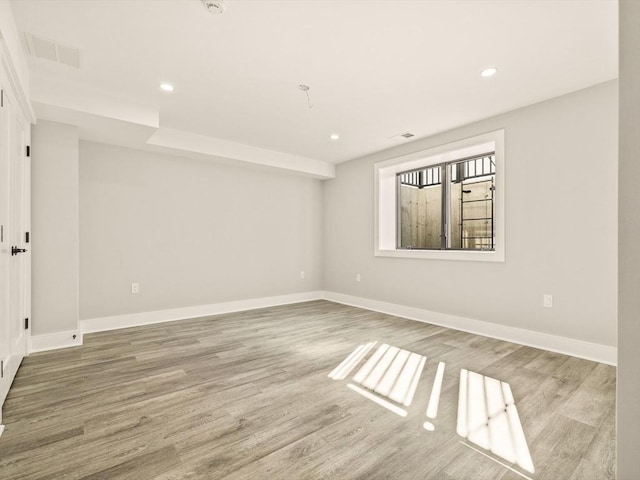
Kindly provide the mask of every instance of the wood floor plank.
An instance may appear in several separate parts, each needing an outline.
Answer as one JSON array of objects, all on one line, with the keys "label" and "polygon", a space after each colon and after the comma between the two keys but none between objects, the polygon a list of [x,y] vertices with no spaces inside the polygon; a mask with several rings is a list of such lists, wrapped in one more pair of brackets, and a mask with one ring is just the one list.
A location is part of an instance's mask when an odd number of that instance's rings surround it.
[{"label": "wood floor plank", "polygon": [[611,369],[604,365],[597,365],[580,385],[570,396],[560,409],[560,413],[566,416],[598,428],[615,406],[615,376],[612,374]]},{"label": "wood floor plank", "polygon": [[163,472],[180,463],[180,460],[172,446],[168,446],[161,449],[135,457],[127,461],[113,466],[92,474],[82,477],[82,480],[109,480],[115,478],[123,479],[139,480],[152,479],[158,474]]},{"label": "wood floor plank", "polygon": [[[310,302],[85,335],[83,346],[31,355],[24,360],[6,400],[3,413],[6,429],[0,440],[0,478],[10,480],[113,480],[308,479],[507,480],[524,478],[505,466],[517,467],[479,447],[469,448],[457,433],[461,368],[509,383],[535,467],[534,480],[614,479],[615,457],[615,368],[589,361],[325,301]],[[379,404],[348,387],[358,369],[384,343],[427,357],[410,405],[402,405],[374,394]],[[342,381],[329,378],[328,374],[359,346],[370,342],[378,343]],[[439,361],[445,365],[436,418],[428,418],[426,414]],[[405,417],[384,407],[384,400],[405,412]]]}]

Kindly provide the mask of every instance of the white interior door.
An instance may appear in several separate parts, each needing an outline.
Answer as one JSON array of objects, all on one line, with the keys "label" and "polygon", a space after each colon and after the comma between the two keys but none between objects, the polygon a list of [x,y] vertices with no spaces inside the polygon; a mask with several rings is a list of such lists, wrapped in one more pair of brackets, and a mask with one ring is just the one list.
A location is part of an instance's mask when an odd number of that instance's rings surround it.
[{"label": "white interior door", "polygon": [[11,354],[23,357],[26,353],[26,336],[25,332],[26,304],[26,258],[29,253],[25,242],[26,238],[25,217],[26,203],[25,192],[26,152],[25,133],[20,121],[14,114],[10,120],[10,137],[9,141],[11,152],[9,160],[9,179],[10,183],[9,198],[9,208],[10,212],[8,234],[12,250],[10,254],[9,265],[10,278],[9,283],[9,316],[11,348]]},{"label": "white interior door", "polygon": [[3,83],[1,87],[0,126],[0,405],[2,405],[22,359],[27,352],[27,335],[24,324],[30,310],[30,254],[25,235],[29,228],[30,182],[30,160],[26,154],[26,146],[29,139],[29,129],[15,105],[10,91]]}]

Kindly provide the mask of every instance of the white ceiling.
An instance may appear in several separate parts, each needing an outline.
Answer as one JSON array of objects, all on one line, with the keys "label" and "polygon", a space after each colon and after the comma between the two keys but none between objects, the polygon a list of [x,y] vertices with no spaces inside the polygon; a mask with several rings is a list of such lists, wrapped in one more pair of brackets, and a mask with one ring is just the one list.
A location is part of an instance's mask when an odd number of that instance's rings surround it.
[{"label": "white ceiling", "polygon": [[[220,145],[237,146],[258,162],[279,152],[303,165],[335,164],[396,145],[400,140],[389,138],[409,130],[419,138],[595,84],[617,77],[617,0],[515,0],[417,1],[313,0],[265,1],[230,0],[224,15],[210,15],[198,0],[12,0],[11,5],[18,29],[80,50],[80,69],[29,57],[34,105],[40,118],[73,120],[72,112],[146,125],[149,129],[137,136],[142,144],[159,129],[181,134],[181,149],[188,150],[186,137],[200,139],[200,154],[217,154]],[[147,123],[129,118],[132,111],[156,111],[156,119]],[[82,128],[85,137],[100,139],[106,127]],[[488,66],[499,68],[494,78],[482,78],[479,71]],[[175,84],[175,91],[169,95],[158,88],[161,81]],[[310,85],[311,110],[298,84]],[[73,100],[77,91],[96,100]],[[328,139],[331,133],[341,134],[339,142]],[[219,156],[235,157],[227,151]]]}]

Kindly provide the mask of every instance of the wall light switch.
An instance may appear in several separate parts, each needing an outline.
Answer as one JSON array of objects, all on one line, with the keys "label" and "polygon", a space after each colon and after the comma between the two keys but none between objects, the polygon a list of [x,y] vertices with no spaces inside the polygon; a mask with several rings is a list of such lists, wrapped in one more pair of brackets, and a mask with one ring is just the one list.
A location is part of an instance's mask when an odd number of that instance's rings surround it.
[{"label": "wall light switch", "polygon": [[356,282],[360,282],[361,280],[361,275],[362,274],[358,273],[356,275]]},{"label": "wall light switch", "polygon": [[305,277],[305,273],[304,271],[300,271],[300,279],[304,279]]},{"label": "wall light switch", "polygon": [[546,308],[552,308],[553,306],[553,296],[549,294],[545,294],[544,296],[543,294],[543,306]]},{"label": "wall light switch", "polygon": [[131,293],[134,294],[138,294],[139,292],[139,283],[136,282],[131,284]]}]

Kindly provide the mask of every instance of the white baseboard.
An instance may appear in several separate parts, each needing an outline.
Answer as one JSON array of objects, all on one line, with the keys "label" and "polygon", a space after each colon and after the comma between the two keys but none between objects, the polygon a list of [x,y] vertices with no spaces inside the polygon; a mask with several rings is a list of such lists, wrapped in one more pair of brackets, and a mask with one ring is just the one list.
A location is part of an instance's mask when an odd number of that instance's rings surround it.
[{"label": "white baseboard", "polygon": [[[513,327],[401,305],[327,291],[314,291],[293,294],[188,307],[88,319],[80,321],[80,331],[61,332],[53,334],[31,336],[31,352],[35,352],[82,345],[82,334],[112,330],[166,322],[256,309],[322,299],[454,329],[569,355],[616,366],[617,360],[617,348],[609,346]],[[76,333],[76,339],[71,338]]]},{"label": "white baseboard", "polygon": [[75,330],[73,331],[67,331],[38,335],[31,335],[30,340],[29,353],[33,353],[46,351],[82,345],[83,341],[81,331]]},{"label": "white baseboard", "polygon": [[0,425],[0,437],[1,437],[3,432],[4,432],[5,427],[4,425]]},{"label": "white baseboard", "polygon": [[171,309],[167,310],[155,311],[95,318],[83,320],[80,323],[82,333],[91,333],[166,322],[235,312],[303,302],[322,299],[323,291],[313,291],[293,294],[236,301]]},{"label": "white baseboard", "polygon": [[610,346],[513,327],[452,315],[349,295],[326,291],[323,296],[327,300],[414,320],[481,335],[569,355],[615,366],[617,362],[617,348]]}]

